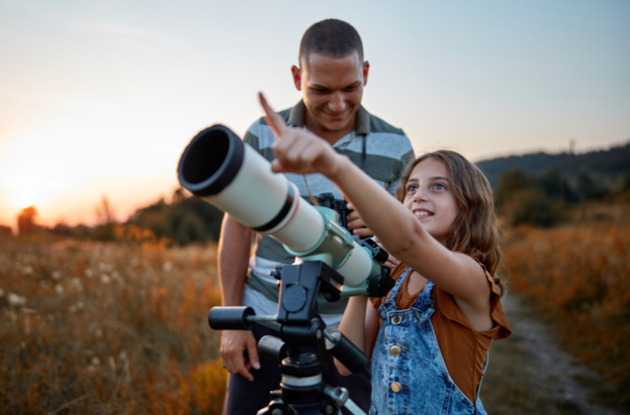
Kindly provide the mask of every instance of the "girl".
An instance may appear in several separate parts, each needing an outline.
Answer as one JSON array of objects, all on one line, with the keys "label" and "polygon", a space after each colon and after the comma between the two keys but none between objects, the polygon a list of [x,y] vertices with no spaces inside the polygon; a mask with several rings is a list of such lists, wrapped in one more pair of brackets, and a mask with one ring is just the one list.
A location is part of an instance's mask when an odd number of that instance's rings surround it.
[{"label": "girl", "polygon": [[[456,152],[444,151],[427,154],[413,161],[403,174],[398,194],[401,204],[345,157],[337,153],[323,140],[300,129],[288,128],[282,118],[273,112],[261,94],[261,103],[277,139],[274,148],[276,158],[271,164],[275,172],[321,173],[335,183],[350,201],[367,227],[373,231],[385,249],[402,263],[393,272],[397,284],[387,296],[370,304],[365,297],[351,297],[339,329],[372,359],[372,414],[486,414],[479,397],[481,379],[487,365],[490,340],[508,337],[511,332],[500,301],[503,289],[499,280],[493,277],[500,259],[491,190],[487,180],[477,168]],[[341,373],[349,373],[340,363],[336,362]]]}]

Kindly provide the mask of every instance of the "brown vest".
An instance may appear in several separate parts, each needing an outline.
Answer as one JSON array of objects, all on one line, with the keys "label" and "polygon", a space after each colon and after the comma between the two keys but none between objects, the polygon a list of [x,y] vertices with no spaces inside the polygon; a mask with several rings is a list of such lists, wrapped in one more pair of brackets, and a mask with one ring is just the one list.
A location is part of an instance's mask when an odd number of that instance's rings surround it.
[{"label": "brown vest", "polygon": [[[483,369],[490,343],[492,339],[496,340],[506,338],[512,333],[500,300],[500,288],[495,284],[491,275],[486,270],[486,275],[492,290],[491,297],[491,315],[494,325],[490,330],[479,332],[473,328],[456,304],[452,295],[436,286],[432,289],[432,297],[434,301],[436,311],[430,319],[444,360],[448,371],[456,386],[474,403],[476,399],[477,388],[483,375]],[[406,277],[395,301],[398,309],[409,309],[416,300],[420,292],[409,294],[407,288],[410,277]],[[392,277],[396,280],[408,266],[401,264],[392,271]],[[373,304],[376,309],[386,300],[387,296],[383,298],[371,298]]]}]

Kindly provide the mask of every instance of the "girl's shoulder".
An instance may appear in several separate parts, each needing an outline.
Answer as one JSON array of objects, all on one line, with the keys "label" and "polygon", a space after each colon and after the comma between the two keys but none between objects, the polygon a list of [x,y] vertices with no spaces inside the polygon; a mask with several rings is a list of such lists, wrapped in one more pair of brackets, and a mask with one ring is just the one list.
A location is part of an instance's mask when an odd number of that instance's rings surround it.
[{"label": "girl's shoulder", "polygon": [[[483,269],[487,281],[491,288],[490,303],[490,316],[493,322],[493,328],[489,330],[477,333],[496,340],[508,337],[511,333],[511,329],[501,301],[501,289],[490,272],[486,268],[478,259],[474,258]],[[438,312],[449,320],[465,326],[474,330],[469,322],[457,305],[453,296],[447,292],[438,287],[434,287],[432,294]]]}]

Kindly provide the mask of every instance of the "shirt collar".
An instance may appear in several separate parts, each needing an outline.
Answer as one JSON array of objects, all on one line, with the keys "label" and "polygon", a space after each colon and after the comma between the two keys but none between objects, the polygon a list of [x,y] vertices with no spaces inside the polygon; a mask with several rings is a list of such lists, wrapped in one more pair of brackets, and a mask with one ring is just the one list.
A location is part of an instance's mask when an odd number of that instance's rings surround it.
[{"label": "shirt collar", "polygon": [[[366,135],[370,133],[370,125],[369,114],[362,105],[361,105],[357,111],[354,131],[355,135]],[[288,124],[298,127],[303,127],[305,124],[305,120],[304,113],[306,109],[302,99],[298,104],[291,108],[288,120]]]}]

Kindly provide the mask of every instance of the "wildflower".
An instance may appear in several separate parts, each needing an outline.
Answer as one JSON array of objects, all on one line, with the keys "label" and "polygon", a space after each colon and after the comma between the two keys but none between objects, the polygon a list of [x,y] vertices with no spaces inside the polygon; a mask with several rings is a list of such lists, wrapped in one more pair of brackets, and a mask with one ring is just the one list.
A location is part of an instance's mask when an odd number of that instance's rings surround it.
[{"label": "wildflower", "polygon": [[124,361],[128,360],[127,359],[127,356],[125,351],[121,351],[119,354],[120,359]]},{"label": "wildflower", "polygon": [[54,271],[52,274],[53,281],[54,280],[58,280],[60,279],[62,275],[61,271]]},{"label": "wildflower", "polygon": [[88,269],[85,270],[85,275],[87,278],[91,278],[95,275],[94,274],[93,270],[92,270],[88,268]]},{"label": "wildflower", "polygon": [[167,262],[163,264],[163,271],[166,272],[170,272],[172,269],[172,264],[171,262]]},{"label": "wildflower", "polygon": [[100,360],[98,357],[94,356],[95,357],[92,357],[86,369],[90,371],[94,370],[98,366],[100,365]]},{"label": "wildflower", "polygon": [[60,284],[56,284],[55,286],[55,290],[58,294],[62,294],[64,290],[63,286]]},{"label": "wildflower", "polygon": [[8,293],[8,300],[9,304],[15,307],[25,306],[26,302],[26,298],[14,293]]},{"label": "wildflower", "polygon": [[76,306],[77,306],[78,309],[83,309],[84,307],[84,303],[81,301],[79,301]]},{"label": "wildflower", "polygon": [[77,285],[77,286],[82,284],[82,282],[80,278],[76,277],[72,278],[71,282],[73,285]]},{"label": "wildflower", "polygon": [[111,282],[111,278],[106,274],[102,274],[100,278],[101,278],[101,282],[104,284],[109,284]]},{"label": "wildflower", "polygon": [[31,265],[27,265],[22,267],[21,272],[24,275],[32,275],[34,270],[33,271],[33,267]]}]

